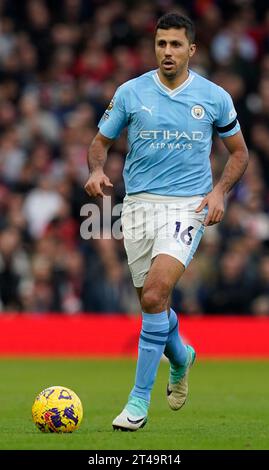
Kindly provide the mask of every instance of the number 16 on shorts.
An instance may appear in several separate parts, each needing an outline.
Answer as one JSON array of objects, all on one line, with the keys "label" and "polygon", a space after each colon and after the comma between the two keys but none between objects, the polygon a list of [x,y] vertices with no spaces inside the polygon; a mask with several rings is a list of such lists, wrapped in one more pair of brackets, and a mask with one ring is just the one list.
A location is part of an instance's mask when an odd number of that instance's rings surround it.
[{"label": "number 16 on shorts", "polygon": [[191,245],[193,239],[192,236],[191,231],[195,228],[192,226],[191,225],[184,229],[184,227],[181,228],[181,224],[182,225],[180,221],[176,221],[175,224],[175,231],[173,237],[177,240],[179,236],[182,242],[187,245]]}]

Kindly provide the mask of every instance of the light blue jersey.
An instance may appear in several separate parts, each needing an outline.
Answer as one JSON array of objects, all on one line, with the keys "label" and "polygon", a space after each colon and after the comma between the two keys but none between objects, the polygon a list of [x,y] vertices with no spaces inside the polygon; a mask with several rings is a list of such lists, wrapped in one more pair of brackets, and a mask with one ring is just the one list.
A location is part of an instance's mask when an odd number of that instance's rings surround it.
[{"label": "light blue jersey", "polygon": [[127,194],[145,192],[162,195],[183,196],[206,195],[212,188],[212,174],[209,156],[211,151],[213,129],[215,128],[222,138],[236,134],[240,129],[231,97],[225,90],[190,70],[187,80],[173,91],[161,83],[156,69],[127,82],[118,88],[115,95],[99,123],[99,127],[101,134],[111,139],[117,138],[124,127],[128,126],[128,139],[129,151],[126,158],[123,175]]}]

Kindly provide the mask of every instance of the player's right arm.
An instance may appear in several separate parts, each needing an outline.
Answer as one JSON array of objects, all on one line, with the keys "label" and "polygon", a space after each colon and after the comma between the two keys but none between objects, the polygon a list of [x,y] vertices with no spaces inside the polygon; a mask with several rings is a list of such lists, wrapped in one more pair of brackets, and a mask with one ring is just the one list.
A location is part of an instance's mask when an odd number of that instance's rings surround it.
[{"label": "player's right arm", "polygon": [[104,166],[107,158],[107,154],[109,149],[113,143],[113,139],[110,139],[104,136],[98,131],[89,148],[88,155],[88,164],[90,175],[84,187],[87,193],[91,196],[104,196],[103,190],[104,186],[113,187],[113,185],[105,174],[104,171]]},{"label": "player's right arm", "polygon": [[107,157],[108,151],[114,141],[120,134],[122,130],[128,123],[128,114],[126,110],[125,101],[126,88],[122,86],[119,87],[105,112],[98,125],[100,130],[93,140],[89,148],[88,157],[88,163],[90,174],[89,178],[85,185],[85,189],[88,194],[92,196],[104,196],[103,189],[104,186],[113,186],[109,179],[104,172],[104,167]]}]

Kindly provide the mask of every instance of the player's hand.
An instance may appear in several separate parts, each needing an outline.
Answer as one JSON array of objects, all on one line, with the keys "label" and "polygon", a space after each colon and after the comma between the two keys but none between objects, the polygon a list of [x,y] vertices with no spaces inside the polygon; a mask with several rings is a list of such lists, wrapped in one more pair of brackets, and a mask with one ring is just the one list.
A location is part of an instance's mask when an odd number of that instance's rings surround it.
[{"label": "player's hand", "polygon": [[225,205],[225,197],[223,191],[216,186],[213,190],[204,197],[200,204],[195,211],[197,213],[201,212],[207,205],[208,211],[204,224],[205,226],[212,225],[219,223],[222,219],[224,215]]},{"label": "player's hand", "polygon": [[113,185],[110,181],[108,177],[102,172],[104,171],[94,171],[90,176],[84,187],[87,193],[91,196],[99,196],[104,197],[105,195],[103,191],[103,187],[113,187]]}]

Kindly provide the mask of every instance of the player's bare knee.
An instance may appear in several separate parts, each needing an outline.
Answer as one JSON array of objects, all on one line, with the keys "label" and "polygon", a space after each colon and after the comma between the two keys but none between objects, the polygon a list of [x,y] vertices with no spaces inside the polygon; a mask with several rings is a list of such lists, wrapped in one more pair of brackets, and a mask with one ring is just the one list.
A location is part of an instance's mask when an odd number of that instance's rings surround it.
[{"label": "player's bare knee", "polygon": [[155,288],[150,288],[143,290],[141,297],[141,306],[143,311],[149,313],[158,313],[165,310],[166,309],[168,296],[166,292],[162,289],[158,289],[154,287]]}]

